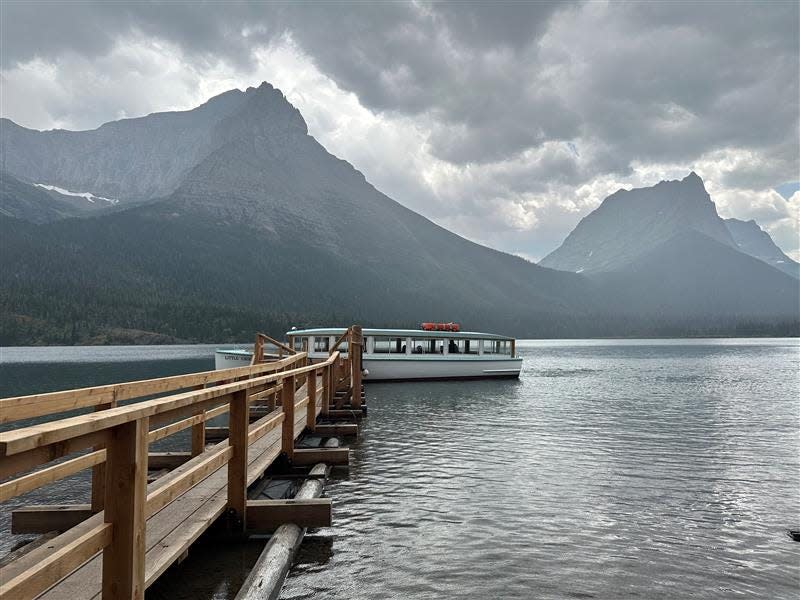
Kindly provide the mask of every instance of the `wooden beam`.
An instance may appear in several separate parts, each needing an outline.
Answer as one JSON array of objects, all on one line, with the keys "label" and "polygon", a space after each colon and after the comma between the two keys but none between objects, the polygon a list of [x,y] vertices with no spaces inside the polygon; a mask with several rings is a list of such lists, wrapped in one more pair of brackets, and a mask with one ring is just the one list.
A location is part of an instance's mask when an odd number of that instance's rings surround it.
[{"label": "wooden beam", "polygon": [[215,443],[223,440],[229,437],[229,427],[219,426],[221,427],[205,427],[205,438],[208,443]]},{"label": "wooden beam", "polygon": [[271,396],[282,388],[282,384],[280,384],[270,387],[266,387],[259,391],[251,394],[250,399],[251,401],[255,401],[270,397]]},{"label": "wooden beam", "polygon": [[[43,423],[15,430],[0,433],[0,456],[8,456],[39,447],[54,444],[146,417],[153,417],[155,421],[183,410],[193,411],[203,409],[209,404],[216,405],[223,396],[286,378],[288,373],[295,377],[317,369],[320,365],[311,365],[276,374],[267,375],[244,381],[174,395],[89,414]],[[304,361],[306,354],[298,354],[291,358]]]},{"label": "wooden beam", "polygon": [[357,436],[359,429],[357,424],[353,423],[343,423],[339,424],[317,424],[316,426],[315,433],[322,435],[341,436]]},{"label": "wooden beam", "polygon": [[207,413],[203,413],[203,420],[192,425],[191,430],[191,455],[196,456],[204,452],[206,441],[206,425]]},{"label": "wooden beam", "polygon": [[40,487],[54,482],[76,473],[82,470],[104,462],[106,457],[105,450],[99,450],[59,463],[0,484],[0,503],[9,499]]},{"label": "wooden beam", "polygon": [[322,406],[321,409],[321,415],[325,416],[327,414],[332,397],[332,374],[333,366],[329,365],[324,367],[322,373],[323,385],[323,389],[321,401]]},{"label": "wooden beam", "polygon": [[63,532],[75,526],[93,515],[93,511],[90,504],[76,504],[72,505],[34,505],[26,506],[13,510],[11,514],[11,534],[42,534],[53,531]]},{"label": "wooden beam", "polygon": [[313,498],[315,499],[261,500],[251,500],[247,502],[247,530],[263,533],[272,532],[284,523],[292,523],[302,528],[321,527],[329,527],[331,523],[331,500],[327,498]]},{"label": "wooden beam", "polygon": [[341,419],[352,420],[359,420],[363,418],[363,414],[362,410],[342,409],[330,409],[327,418],[331,420],[337,420]]},{"label": "wooden beam", "polygon": [[278,409],[269,413],[254,423],[250,425],[248,436],[248,443],[251,444],[283,423],[285,416],[283,412]]},{"label": "wooden beam", "polygon": [[192,454],[189,452],[150,452],[148,455],[148,470],[173,469],[183,464],[192,458]]},{"label": "wooden beam", "polygon": [[311,449],[294,449],[292,463],[294,465],[300,466],[321,463],[326,463],[334,465],[347,465],[349,462],[349,448],[313,448]]},{"label": "wooden beam", "polygon": [[308,400],[306,418],[306,426],[312,433],[315,429],[316,419],[317,383],[317,371],[313,371],[308,374],[307,390],[308,396]]},{"label": "wooden beam", "polygon": [[113,526],[112,542],[103,550],[102,600],[140,600],[144,598],[145,584],[145,536],[146,520],[145,505],[147,482],[148,419],[144,418],[123,424],[113,429],[107,449],[106,492],[104,515],[105,521]]},{"label": "wooden beam", "polygon": [[292,458],[294,447],[294,415],[295,403],[294,399],[295,393],[295,375],[289,375],[283,381],[284,384],[281,395],[282,408],[285,418],[282,424],[282,451],[290,461]]},{"label": "wooden beam", "polygon": [[109,430],[103,430],[66,440],[61,443],[36,448],[9,456],[0,456],[0,479],[9,478],[21,472],[30,470],[40,465],[63,457],[96,445],[104,443],[110,435]]},{"label": "wooden beam", "polygon": [[363,337],[361,325],[353,325],[351,328],[351,339],[349,352],[351,363],[351,373],[352,391],[351,403],[354,409],[360,409],[361,403],[362,363]]},{"label": "wooden beam", "polygon": [[198,373],[92,387],[0,399],[0,423],[6,423],[43,415],[53,414],[146,396],[231,380],[243,376],[255,376],[273,372],[300,362],[306,355],[294,355],[282,360],[253,366],[248,366],[231,369],[207,371]]},{"label": "wooden beam", "polygon": [[112,542],[112,524],[104,523],[93,528],[68,544],[53,552],[31,567],[10,580],[0,585],[0,600],[15,600],[27,598],[35,598],[65,576],[73,571]]},{"label": "wooden beam", "polygon": [[267,335],[262,333],[258,333],[257,336],[261,336],[262,340],[267,341],[274,345],[279,349],[288,352],[291,356],[297,353],[293,348]]},{"label": "wooden beam", "polygon": [[174,500],[186,491],[196,485],[223,466],[232,458],[234,450],[229,446],[221,446],[208,452],[208,456],[199,461],[193,461],[192,465],[178,476],[171,480],[167,484],[148,494],[146,501],[146,515],[149,517]]},{"label": "wooden beam", "polygon": [[49,542],[60,534],[56,531],[51,531],[26,541],[24,541],[0,559],[0,573],[5,568],[15,563],[16,559],[23,559],[29,553]]},{"label": "wooden beam", "polygon": [[150,431],[148,435],[148,439],[150,443],[154,442],[172,435],[183,430],[205,421],[205,416],[204,411],[199,411],[199,413],[187,418],[185,418],[169,424],[163,427]]},{"label": "wooden beam", "polygon": [[243,531],[246,526],[247,474],[249,419],[247,392],[244,390],[233,395],[230,403],[229,436],[229,444],[233,451],[227,469],[228,480],[227,495],[227,509],[234,514],[235,519],[231,519],[229,525],[235,531]]},{"label": "wooden beam", "polygon": [[[93,512],[103,511],[105,495],[105,461],[103,460],[94,466],[92,470],[91,493],[91,505]],[[94,411],[112,409],[117,406],[116,398],[108,403],[95,406]],[[104,450],[105,444],[94,445],[93,450],[96,452]]]}]

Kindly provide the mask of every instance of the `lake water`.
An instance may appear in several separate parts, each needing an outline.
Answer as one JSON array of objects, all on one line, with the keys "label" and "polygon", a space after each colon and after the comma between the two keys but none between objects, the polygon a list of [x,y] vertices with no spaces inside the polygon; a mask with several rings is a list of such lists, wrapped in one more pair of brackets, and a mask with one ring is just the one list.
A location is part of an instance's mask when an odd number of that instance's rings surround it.
[{"label": "lake water", "polygon": [[[369,412],[353,450],[350,469],[330,482],[326,492],[334,501],[334,527],[313,532],[303,546],[283,592],[283,598],[692,598],[797,598],[800,591],[800,544],[786,536],[786,529],[800,527],[800,341],[783,339],[713,340],[531,341],[517,343],[525,364],[519,381],[367,384]],[[2,349],[0,353],[0,396],[211,368],[213,347]],[[253,543],[222,552],[219,546],[195,549],[188,560],[148,592],[148,598],[231,598],[261,546]],[[86,483],[73,477],[51,491],[24,501],[52,502]],[[12,543],[4,518],[1,544],[6,548]],[[54,356],[60,362],[43,367]]]}]

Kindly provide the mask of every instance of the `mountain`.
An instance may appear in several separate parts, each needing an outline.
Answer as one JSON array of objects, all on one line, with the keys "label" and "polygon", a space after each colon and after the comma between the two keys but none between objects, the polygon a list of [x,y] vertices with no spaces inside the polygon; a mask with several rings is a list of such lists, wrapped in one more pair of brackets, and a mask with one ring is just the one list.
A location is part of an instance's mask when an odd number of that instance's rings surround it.
[{"label": "mountain", "polygon": [[[121,198],[128,204],[173,188],[165,197],[110,214],[36,225],[10,219],[0,220],[0,274],[8,283],[0,292],[8,337],[19,338],[27,331],[51,331],[56,338],[91,340],[107,334],[102,331],[153,331],[182,339],[247,339],[260,327],[279,334],[291,325],[350,322],[412,325],[422,320],[452,320],[497,331],[562,334],[581,320],[591,322],[593,283],[578,276],[542,268],[520,258],[477,245],[443,229],[380,193],[350,164],[329,154],[308,132],[301,114],[275,89],[267,84],[245,91],[224,94],[187,113],[167,113],[105,125],[92,132],[60,133],[24,131],[6,141],[7,165],[29,180]],[[183,140],[204,138],[185,124],[196,123],[201,132],[214,131],[213,140],[179,167],[155,169],[152,155],[165,147],[179,153]],[[109,131],[122,132],[109,150],[116,159],[86,161],[84,151],[96,134]],[[131,172],[144,183],[135,194],[126,193],[112,180]],[[13,141],[22,139],[23,149],[37,148],[36,159],[23,164],[18,150]],[[44,147],[53,141],[60,160],[46,160]],[[102,144],[91,151],[99,157]]]},{"label": "mountain", "polygon": [[648,315],[652,318],[676,321],[691,315],[712,321],[722,315],[737,316],[743,321],[750,319],[778,319],[797,313],[800,302],[800,294],[797,280],[763,263],[699,232],[690,228],[646,252],[624,267],[595,276],[604,287],[625,299],[624,315]]},{"label": "mountain", "polygon": [[[352,165],[330,154],[309,134],[303,118],[280,91],[265,83],[257,88],[227,92],[190,111],[157,114],[110,123],[88,132],[37,132],[3,121],[2,163],[19,190],[0,215],[0,344],[59,343],[115,343],[177,341],[241,341],[260,330],[280,337],[289,327],[350,323],[409,327],[425,320],[461,322],[467,329],[503,332],[521,337],[565,337],[733,333],[744,318],[759,333],[778,334],[800,330],[797,314],[787,307],[785,275],[736,251],[723,223],[717,244],[779,276],[759,278],[761,303],[725,298],[750,284],[725,272],[726,286],[700,282],[697,291],[705,301],[679,315],[660,306],[681,303],[682,288],[668,289],[655,302],[643,293],[635,306],[608,279],[550,269],[468,241],[440,227],[376,190]],[[58,213],[34,183],[118,201],[98,212]],[[633,295],[638,290],[634,275],[611,269],[608,276]],[[709,207],[691,207],[687,199],[686,212],[708,220]],[[661,246],[653,240],[640,240],[640,257]],[[713,320],[708,319],[708,306],[717,304]],[[661,231],[661,244],[672,239]],[[699,188],[690,178],[685,186]]]},{"label": "mountain", "polygon": [[66,190],[47,188],[23,182],[6,172],[0,172],[0,214],[38,224],[55,221],[66,218],[95,214],[114,209],[115,204],[103,198],[96,197],[88,193],[82,194],[71,193]]},{"label": "mountain", "polygon": [[[56,130],[40,132],[22,127],[7,118],[0,119],[0,147],[4,170],[27,182],[54,185],[64,189],[83,192],[121,201],[144,200],[168,195],[179,186],[193,167],[229,139],[225,121],[239,111],[251,96],[238,90],[231,90],[212,99],[194,110],[158,113],[139,118],[127,119],[107,123],[92,131],[74,131]],[[291,106],[282,109],[297,112]]]},{"label": "mountain", "polygon": [[754,220],[744,221],[735,218],[725,219],[725,224],[737,247],[740,251],[756,258],[800,280],[800,264],[790,258],[774,243],[772,239]]},{"label": "mountain", "polygon": [[664,325],[663,331],[691,331],[700,322],[714,323],[720,320],[742,324],[760,320],[796,320],[800,307],[800,287],[796,279],[774,268],[783,255],[755,223],[741,227],[721,220],[699,176],[692,172],[681,181],[663,181],[652,187],[617,192],[605,199],[597,209],[585,217],[567,237],[561,246],[542,260],[540,265],[584,274],[601,288],[596,294],[612,303],[606,307],[607,314],[622,318],[646,317]]},{"label": "mountain", "polygon": [[541,266],[559,270],[586,273],[610,271],[630,263],[640,256],[686,230],[697,231],[724,245],[736,247],[733,238],[720,217],[700,177],[693,172],[680,181],[663,181],[652,187],[632,190],[620,190],[605,199],[599,207],[581,220],[560,247],[540,261]]}]

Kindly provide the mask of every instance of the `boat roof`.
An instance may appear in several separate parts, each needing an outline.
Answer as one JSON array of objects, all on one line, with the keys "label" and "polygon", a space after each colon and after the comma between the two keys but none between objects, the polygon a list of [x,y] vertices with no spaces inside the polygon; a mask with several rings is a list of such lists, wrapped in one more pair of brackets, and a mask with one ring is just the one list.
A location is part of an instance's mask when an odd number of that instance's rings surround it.
[{"label": "boat roof", "polygon": [[[418,329],[381,329],[363,328],[362,332],[364,336],[404,337],[423,338],[471,339],[479,338],[482,339],[505,340],[510,340],[515,339],[511,337],[488,333],[459,331],[460,332],[444,331],[429,331]],[[312,328],[310,329],[299,329],[288,331],[286,336],[329,336],[334,335],[339,336],[345,332],[348,328]]]}]

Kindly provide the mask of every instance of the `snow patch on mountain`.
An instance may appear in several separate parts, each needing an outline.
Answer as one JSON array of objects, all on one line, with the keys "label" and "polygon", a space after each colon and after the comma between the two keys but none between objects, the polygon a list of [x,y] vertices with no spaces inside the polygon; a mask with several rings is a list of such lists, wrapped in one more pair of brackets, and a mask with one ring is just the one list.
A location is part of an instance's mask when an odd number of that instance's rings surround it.
[{"label": "snow patch on mountain", "polygon": [[90,192],[74,192],[57,186],[46,184],[36,183],[35,186],[64,195],[84,198],[93,204],[97,200],[103,201],[112,204],[117,204],[120,200],[95,195]]}]

